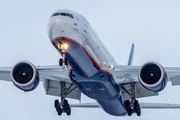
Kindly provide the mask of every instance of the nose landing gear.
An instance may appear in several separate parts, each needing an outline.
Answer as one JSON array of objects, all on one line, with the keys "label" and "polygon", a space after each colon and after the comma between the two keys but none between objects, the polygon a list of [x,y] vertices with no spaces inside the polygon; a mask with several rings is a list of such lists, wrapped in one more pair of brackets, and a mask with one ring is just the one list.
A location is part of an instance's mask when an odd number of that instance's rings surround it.
[{"label": "nose landing gear", "polygon": [[68,65],[68,59],[65,57],[66,51],[69,47],[69,44],[66,42],[59,42],[58,45],[58,49],[61,49],[62,53],[62,57],[63,58],[59,59],[59,66],[63,66],[63,62],[66,68]]},{"label": "nose landing gear", "polygon": [[59,60],[59,66],[63,66],[63,62],[64,64],[64,66],[67,67],[68,65],[68,59],[66,57],[65,59],[61,58]]}]

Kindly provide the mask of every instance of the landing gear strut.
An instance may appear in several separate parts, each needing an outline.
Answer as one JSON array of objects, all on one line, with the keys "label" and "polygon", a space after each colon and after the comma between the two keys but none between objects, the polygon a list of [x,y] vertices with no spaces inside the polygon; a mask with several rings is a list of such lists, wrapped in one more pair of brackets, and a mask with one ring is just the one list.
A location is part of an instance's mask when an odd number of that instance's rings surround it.
[{"label": "landing gear strut", "polygon": [[135,98],[135,83],[131,83],[131,92],[129,92],[122,84],[121,88],[131,97],[131,100],[126,100],[125,102],[125,106],[127,110],[128,116],[131,116],[133,114],[131,113],[136,113],[138,117],[139,116],[141,115],[141,110],[140,106],[138,102]]},{"label": "landing gear strut", "polygon": [[64,58],[59,59],[59,66],[63,66],[63,62],[64,63],[66,68],[68,65],[68,60],[69,59],[65,58],[65,51],[63,51],[62,53],[62,57]]}]

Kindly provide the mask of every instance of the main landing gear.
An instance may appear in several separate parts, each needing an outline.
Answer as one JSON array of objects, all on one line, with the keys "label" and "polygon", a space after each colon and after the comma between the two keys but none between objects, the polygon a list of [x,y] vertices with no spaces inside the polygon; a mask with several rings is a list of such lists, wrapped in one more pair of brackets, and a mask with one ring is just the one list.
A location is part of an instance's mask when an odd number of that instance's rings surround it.
[{"label": "main landing gear", "polygon": [[129,92],[122,84],[121,88],[131,97],[131,100],[127,100],[125,101],[125,105],[128,115],[129,116],[130,116],[134,113],[136,113],[138,117],[139,116],[141,115],[141,109],[138,101],[136,100],[135,95],[135,83],[131,83],[131,92]]},{"label": "main landing gear", "polygon": [[71,114],[71,110],[70,106],[68,102],[68,100],[66,100],[66,97],[73,91],[77,88],[77,86],[73,84],[64,82],[60,82],[60,86],[59,88],[61,100],[61,102],[58,101],[60,100],[55,100],[54,103],[54,105],[59,116],[63,113],[66,113],[69,117]]},{"label": "main landing gear", "polygon": [[58,100],[55,100],[54,104],[57,112],[60,117],[62,115],[62,113],[66,113],[69,117],[71,114],[71,109],[67,100],[65,98],[63,101],[62,100],[60,104]]},{"label": "main landing gear", "polygon": [[139,116],[141,115],[141,111],[138,101],[136,100],[133,102],[129,100],[126,100],[125,102],[125,106],[127,110],[128,116],[131,116],[133,114],[131,113],[136,113],[138,117]]}]

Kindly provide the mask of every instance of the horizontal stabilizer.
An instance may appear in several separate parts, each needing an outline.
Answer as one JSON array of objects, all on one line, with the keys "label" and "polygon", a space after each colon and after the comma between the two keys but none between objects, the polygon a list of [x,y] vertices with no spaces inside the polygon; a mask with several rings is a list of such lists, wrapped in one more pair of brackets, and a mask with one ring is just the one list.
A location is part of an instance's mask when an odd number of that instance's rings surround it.
[{"label": "horizontal stabilizer", "polygon": [[173,104],[159,103],[142,103],[140,104],[141,108],[146,109],[180,109],[180,104]]},{"label": "horizontal stabilizer", "polygon": [[[141,108],[144,109],[180,109],[180,104],[174,104],[160,103],[140,103]],[[73,107],[86,108],[100,108],[100,107],[98,103],[82,103],[78,104],[72,104],[69,106]]]},{"label": "horizontal stabilizer", "polygon": [[98,103],[82,103],[78,104],[72,104],[69,106],[73,107],[86,108],[100,108],[100,107]]}]

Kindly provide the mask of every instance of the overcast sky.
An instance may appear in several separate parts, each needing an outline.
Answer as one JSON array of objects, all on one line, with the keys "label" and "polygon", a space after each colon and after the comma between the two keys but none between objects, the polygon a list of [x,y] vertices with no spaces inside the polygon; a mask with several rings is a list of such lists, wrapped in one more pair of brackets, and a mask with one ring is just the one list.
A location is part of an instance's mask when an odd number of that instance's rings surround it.
[{"label": "overcast sky", "polygon": [[[41,0],[0,0],[0,57],[0,66],[11,66],[21,60],[27,60],[36,65],[57,65],[60,56],[51,43],[47,35],[47,27],[48,21],[53,12],[60,9],[70,9],[79,12],[86,18],[97,33],[118,64],[126,66],[129,55],[131,43],[135,43],[135,53],[133,65],[141,65],[147,61],[156,61],[165,66],[177,67],[180,66],[180,4],[179,0],[131,0],[98,0],[80,0],[76,1],[72,0],[51,0],[47,1]],[[138,118],[135,114],[131,117],[115,117],[106,113],[101,109],[81,109],[73,108],[71,117],[64,114],[60,117],[57,114],[54,108],[54,100],[60,98],[46,95],[41,83],[33,92],[25,93],[14,87],[11,82],[0,81],[0,119],[3,120],[56,120],[77,120],[81,119],[90,120],[95,119],[107,120],[111,119],[116,120],[145,120],[160,119],[167,120],[171,119],[178,120],[180,117],[180,110],[142,110],[142,116]],[[175,103],[180,103],[180,93],[179,95],[180,86],[172,87],[170,82],[165,89],[161,92],[159,97],[139,99],[139,102],[152,102]],[[83,96],[82,102],[92,102],[94,101]],[[75,100],[69,100],[70,103],[79,103]]]}]

